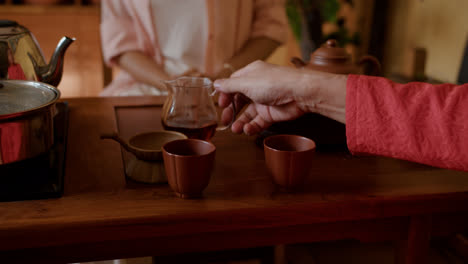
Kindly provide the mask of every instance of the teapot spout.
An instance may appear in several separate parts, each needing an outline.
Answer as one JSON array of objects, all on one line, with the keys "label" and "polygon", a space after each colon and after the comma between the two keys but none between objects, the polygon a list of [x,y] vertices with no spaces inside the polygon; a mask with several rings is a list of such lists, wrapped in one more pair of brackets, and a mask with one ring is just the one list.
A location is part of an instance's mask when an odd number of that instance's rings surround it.
[{"label": "teapot spout", "polygon": [[71,38],[64,36],[59,42],[54,52],[48,65],[40,67],[36,71],[41,81],[47,83],[51,85],[56,86],[60,83],[62,77],[64,61],[64,56],[67,49],[75,40],[75,38]]}]

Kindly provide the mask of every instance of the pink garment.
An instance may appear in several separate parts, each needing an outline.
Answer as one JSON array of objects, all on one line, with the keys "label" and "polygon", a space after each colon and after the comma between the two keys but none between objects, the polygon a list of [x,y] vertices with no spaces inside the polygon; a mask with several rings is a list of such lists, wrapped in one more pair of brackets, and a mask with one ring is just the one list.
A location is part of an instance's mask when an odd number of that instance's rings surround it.
[{"label": "pink garment", "polygon": [[402,159],[438,167],[468,171],[468,84],[460,85],[447,84],[437,85],[416,82],[405,84],[398,84],[384,78],[355,75],[349,75],[347,83],[346,108],[346,130],[348,147],[353,154],[373,154]]},{"label": "pink garment", "polygon": [[[205,48],[204,73],[212,76],[222,69],[224,63],[239,51],[249,38],[266,37],[284,43],[287,38],[287,20],[284,7],[284,0],[206,0],[208,18],[208,39]],[[111,66],[115,65],[114,59],[124,52],[138,50],[151,57],[161,66],[164,62],[164,57],[161,53],[155,28],[158,18],[153,18],[151,8],[150,0],[127,1],[123,0],[103,0],[101,8],[101,38],[104,61]],[[113,81],[100,95],[111,96],[119,93],[135,83],[132,77],[122,70]]]}]

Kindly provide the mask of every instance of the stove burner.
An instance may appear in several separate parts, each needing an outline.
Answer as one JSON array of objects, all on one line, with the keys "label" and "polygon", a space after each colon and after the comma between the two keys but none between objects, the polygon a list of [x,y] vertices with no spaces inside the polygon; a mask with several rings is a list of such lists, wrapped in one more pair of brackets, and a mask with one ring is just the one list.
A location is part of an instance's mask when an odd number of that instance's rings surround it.
[{"label": "stove burner", "polygon": [[65,157],[67,140],[68,120],[68,104],[65,102],[60,102],[56,104],[57,110],[57,114],[54,118],[54,144],[49,151],[36,157],[29,159],[9,164],[0,165],[0,201],[11,201],[54,198],[61,197],[63,193],[65,162]]}]

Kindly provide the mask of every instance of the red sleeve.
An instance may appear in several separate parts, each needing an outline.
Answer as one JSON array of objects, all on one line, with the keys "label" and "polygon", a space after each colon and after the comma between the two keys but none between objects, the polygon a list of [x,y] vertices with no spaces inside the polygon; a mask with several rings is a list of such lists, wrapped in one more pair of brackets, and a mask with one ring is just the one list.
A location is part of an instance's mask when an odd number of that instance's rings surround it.
[{"label": "red sleeve", "polygon": [[379,155],[412,161],[438,167],[468,171],[468,84],[460,85],[447,84],[437,85],[416,82],[405,84],[398,84],[384,78],[355,75],[349,75],[347,83],[346,108],[346,130],[348,147],[353,154],[370,154]]},{"label": "red sleeve", "polygon": [[22,69],[20,64],[14,63],[15,64],[11,64],[8,69],[8,79],[19,80],[27,80],[23,70]]}]

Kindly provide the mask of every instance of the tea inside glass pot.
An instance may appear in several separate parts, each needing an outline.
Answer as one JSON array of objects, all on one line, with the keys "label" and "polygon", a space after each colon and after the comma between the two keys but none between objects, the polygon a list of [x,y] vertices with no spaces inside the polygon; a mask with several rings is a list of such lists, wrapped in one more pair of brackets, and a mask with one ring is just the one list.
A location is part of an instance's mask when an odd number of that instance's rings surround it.
[{"label": "tea inside glass pot", "polygon": [[[162,124],[165,129],[180,132],[184,134],[189,138],[208,140],[212,138],[217,130],[223,130],[231,126],[222,126],[219,119],[218,110],[214,102],[213,97],[216,93],[211,80],[207,78],[195,77],[181,77],[174,80],[165,82],[169,92],[168,97],[163,107],[162,120]],[[231,108],[234,110],[233,119],[231,123],[235,120],[236,112],[234,107]]]}]

